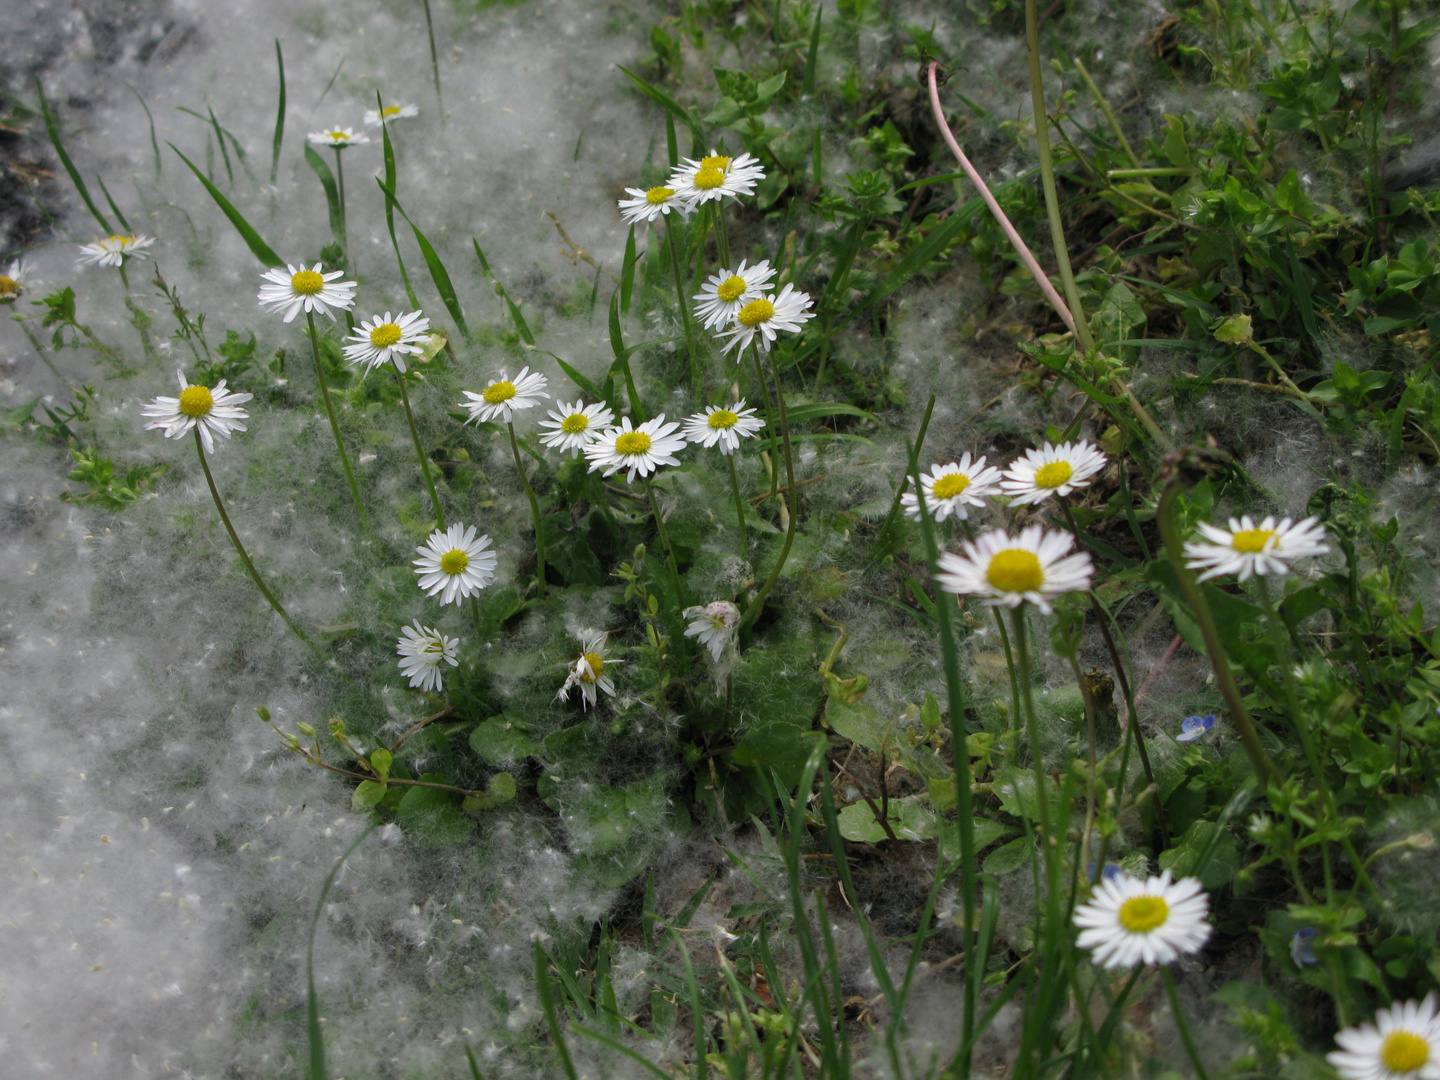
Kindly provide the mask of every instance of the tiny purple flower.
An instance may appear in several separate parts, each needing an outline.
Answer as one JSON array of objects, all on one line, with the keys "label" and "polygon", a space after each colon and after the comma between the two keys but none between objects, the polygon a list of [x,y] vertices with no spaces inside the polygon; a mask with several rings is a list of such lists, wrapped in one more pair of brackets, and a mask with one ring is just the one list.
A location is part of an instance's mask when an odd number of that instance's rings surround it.
[{"label": "tiny purple flower", "polygon": [[1180,743],[1192,743],[1200,740],[1214,727],[1217,718],[1215,714],[1210,714],[1206,716],[1192,716],[1185,718],[1182,722],[1180,734],[1176,736],[1176,741]]},{"label": "tiny purple flower", "polygon": [[1290,946],[1290,954],[1297,967],[1302,967],[1319,962],[1312,949],[1312,943],[1317,935],[1317,930],[1312,927],[1304,927],[1294,932]]}]

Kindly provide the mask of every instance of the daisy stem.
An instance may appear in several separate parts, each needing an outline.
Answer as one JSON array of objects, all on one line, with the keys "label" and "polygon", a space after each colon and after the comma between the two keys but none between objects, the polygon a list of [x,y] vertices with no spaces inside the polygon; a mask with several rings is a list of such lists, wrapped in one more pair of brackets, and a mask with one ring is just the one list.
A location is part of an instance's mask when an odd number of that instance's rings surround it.
[{"label": "daisy stem", "polygon": [[403,402],[411,435],[435,515],[437,528],[444,530],[446,526],[442,509],[429,469],[429,462],[424,453],[408,399],[407,377],[396,369],[395,373],[401,389]]},{"label": "daisy stem", "polygon": [[665,551],[675,590],[678,606],[683,609],[688,605],[679,574],[678,567],[667,531],[650,479],[647,475],[643,479],[660,539]]},{"label": "daisy stem", "polygon": [[769,454],[771,486],[768,498],[774,498],[778,490],[778,456],[773,415],[775,410],[761,365],[757,334],[756,343],[753,351],[756,379],[765,403],[766,412],[770,418],[766,425],[769,442]]},{"label": "daisy stem", "polygon": [[226,511],[211,472],[197,425],[194,430],[197,452],[211,495],[223,524],[250,577],[269,604],[282,618],[290,629],[309,647],[319,655],[324,656],[317,645],[300,627],[284,608],[265,584],[244,547]]},{"label": "daisy stem", "polygon": [[1052,905],[1058,898],[1057,855],[1046,793],[1047,776],[1044,768],[1042,748],[1033,700],[1025,605],[1023,603],[1012,610],[1012,622],[1016,678],[1025,715],[1026,728],[1036,782],[1035,810],[1040,828],[1042,853],[1046,873],[1048,898]]},{"label": "daisy stem", "polygon": [[539,504],[522,462],[516,434],[512,422],[507,422],[515,465],[531,507],[536,541],[537,567],[537,595],[543,599],[545,595],[546,561],[545,556],[545,548]]},{"label": "daisy stem", "polygon": [[336,175],[342,234],[341,241],[348,262],[348,231],[346,223],[346,213],[345,190],[343,171],[342,147],[336,145],[333,149],[336,160]]},{"label": "daisy stem", "polygon": [[1168,965],[1161,965],[1161,972],[1174,1019],[1182,1041],[1199,1080],[1210,1080],[1202,1063],[1189,1029],[1188,1023],[1180,1004],[1173,976]]},{"label": "daisy stem", "polygon": [[748,542],[747,529],[745,521],[745,504],[740,491],[737,472],[734,460],[735,453],[725,455],[729,469],[732,491],[735,502],[740,539],[740,554],[742,562],[748,557]]},{"label": "daisy stem", "polygon": [[718,200],[713,204],[716,224],[716,231],[717,251],[720,264],[723,268],[731,268],[728,235],[728,230],[723,207],[723,200]]},{"label": "daisy stem", "polygon": [[329,393],[318,346],[318,334],[314,323],[313,312],[307,311],[307,322],[312,351],[312,355],[324,404],[345,475],[363,528],[369,533],[370,527],[365,509],[341,435]]},{"label": "daisy stem", "polygon": [[703,397],[703,370],[700,364],[695,341],[693,327],[678,252],[673,233],[673,222],[667,221],[666,228],[666,235],[677,292],[677,298],[684,330],[691,376],[692,392],[698,405]]},{"label": "daisy stem", "polygon": [[[787,495],[789,515],[784,541],[774,566],[760,590],[742,617],[740,625],[742,629],[751,625],[762,611],[765,599],[777,580],[785,564],[792,546],[798,523],[798,492],[796,487],[788,422],[777,363],[773,351],[770,358],[782,435],[787,481]],[[758,371],[759,362],[757,345],[756,362]]]},{"label": "daisy stem", "polygon": [[472,619],[478,645],[483,648],[483,643],[480,639],[483,637],[482,628],[482,614],[480,600],[478,594],[472,594],[471,599]]},{"label": "daisy stem", "polygon": [[125,293],[126,306],[131,313],[132,323],[138,331],[147,360],[154,361],[158,359],[149,331],[151,319],[136,303],[132,294],[123,260],[119,269]]},{"label": "daisy stem", "polygon": [[433,82],[437,98],[437,105],[440,110],[443,124],[443,102],[441,92],[441,85],[438,67],[438,59],[430,4],[429,0],[423,0],[426,21],[428,34]]}]

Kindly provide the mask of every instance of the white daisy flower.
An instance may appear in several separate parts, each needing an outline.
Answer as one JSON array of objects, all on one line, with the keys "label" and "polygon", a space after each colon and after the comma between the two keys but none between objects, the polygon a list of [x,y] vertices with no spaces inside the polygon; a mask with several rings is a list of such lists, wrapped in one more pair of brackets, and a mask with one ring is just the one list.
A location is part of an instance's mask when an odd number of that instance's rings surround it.
[{"label": "white daisy flower", "polygon": [[421,355],[425,346],[417,343],[429,338],[429,321],[419,310],[393,317],[389,312],[362,322],[347,340],[353,343],[344,347],[344,358],[351,364],[363,364],[367,375],[376,368],[391,362],[402,375],[406,370],[405,356],[410,355]]},{"label": "white daisy flower", "polygon": [[690,622],[683,636],[698,638],[700,643],[708,648],[714,661],[719,663],[723,654],[736,640],[741,613],[738,607],[732,602],[721,600],[702,606],[684,608],[683,615]]},{"label": "white daisy flower", "polygon": [[570,450],[574,458],[601,434],[604,429],[614,424],[613,412],[603,403],[585,405],[581,398],[572,404],[559,402],[556,410],[548,410],[547,415],[552,419],[540,421],[539,426],[543,429],[549,429],[538,439],[542,444],[560,451]]},{"label": "white daisy flower", "polygon": [[228,392],[223,378],[212,388],[188,383],[182,371],[177,370],[180,392],[178,397],[161,396],[142,407],[142,415],[153,419],[144,428],[162,430],[166,438],[180,438],[197,428],[206,453],[214,453],[214,436],[228,439],[232,431],[245,431],[246,425],[240,422],[248,418],[248,414],[240,405],[252,399],[252,394]]},{"label": "white daisy flower", "polygon": [[679,465],[679,460],[674,455],[686,446],[686,439],[678,433],[681,425],[674,422],[666,423],[663,413],[632,430],[629,416],[622,418],[621,425],[607,429],[593,442],[584,448],[591,472],[602,470],[606,478],[621,470],[626,470],[626,483],[632,483],[637,473],[646,478],[661,465]]},{"label": "white daisy flower", "polygon": [[711,154],[699,160],[685,158],[669,177],[668,185],[691,210],[706,202],[719,200],[726,196],[734,198],[753,195],[756,183],[764,178],[765,174],[757,159],[745,152],[733,158],[711,150]]},{"label": "white daisy flower", "polygon": [[742,400],[727,407],[708,406],[705,412],[692,415],[684,421],[683,434],[687,441],[708,448],[718,444],[722,454],[729,455],[739,448],[740,439],[753,437],[765,427],[765,422],[757,417],[755,408],[745,408],[746,400]]},{"label": "white daisy flower", "polygon": [[332,308],[343,311],[353,307],[356,282],[335,280],[344,276],[344,271],[322,272],[322,264],[318,262],[310,269],[288,265],[283,272],[277,268],[268,270],[261,275],[264,282],[258,295],[261,308],[284,312],[283,322],[289,323],[302,311],[319,313],[335,320]]},{"label": "white daisy flower", "polygon": [[[972,462],[972,455],[967,451],[958,462],[934,465],[928,474],[921,473],[920,481],[927,507],[934,521],[939,522],[952,515],[959,521],[967,520],[969,506],[983,506],[985,497],[998,493],[1002,473],[995,467],[986,467],[986,458],[982,456]],[[901,502],[907,516],[915,520],[920,520],[919,498],[913,490],[902,493]]]},{"label": "white daisy flower", "polygon": [[154,242],[153,238],[140,234],[133,236],[115,235],[80,246],[81,256],[77,261],[78,265],[94,265],[120,267],[127,258],[142,260],[147,257],[142,249],[150,247]]},{"label": "white daisy flower", "polygon": [[613,681],[604,669],[622,662],[606,659],[605,654],[609,632],[582,630],[578,635],[581,645],[579,658],[570,667],[565,681],[556,698],[567,700],[571,690],[578,685],[582,694],[582,706],[585,710],[598,704],[598,691],[602,691],[613,697],[616,693]]},{"label": "white daisy flower", "polygon": [[776,273],[766,259],[748,268],[744,260],[735,271],[722,269],[718,274],[710,276],[702,287],[702,292],[693,297],[698,302],[694,312],[706,330],[732,323],[748,302],[762,296],[765,288]]},{"label": "white daisy flower", "polygon": [[458,404],[470,413],[468,421],[476,423],[498,419],[506,423],[512,422],[514,411],[537,406],[542,398],[548,399],[550,395],[543,392],[547,382],[546,377],[538,372],[531,373],[526,366],[512,382],[503,370],[480,394],[464,390],[465,397],[471,400]]},{"label": "white daisy flower", "polygon": [[31,272],[22,260],[18,259],[11,263],[4,273],[0,275],[0,304],[7,304],[14,303],[26,290],[31,283]]},{"label": "white daisy flower", "polygon": [[624,221],[631,225],[645,222],[652,222],[674,210],[683,216],[689,213],[689,208],[672,187],[657,186],[646,190],[626,187],[625,191],[631,198],[617,201]]},{"label": "white daisy flower", "polygon": [[1086,440],[1054,446],[1047,440],[1042,448],[1028,450],[1005,471],[1001,486],[1004,494],[1011,497],[1011,504],[1016,506],[1037,503],[1053,495],[1064,496],[1079,488],[1089,486],[1090,479],[1104,468],[1107,458],[1101,450]]},{"label": "white daisy flower", "polygon": [[1327,1060],[1346,1080],[1440,1080],[1440,1019],[1436,1015],[1436,998],[1432,991],[1421,1001],[1398,1002],[1375,1013],[1375,1023],[1342,1030],[1334,1037],[1341,1049],[1327,1053]]},{"label": "white daisy flower", "polygon": [[486,587],[494,580],[497,561],[490,538],[482,533],[477,538],[475,528],[456,523],[445,530],[435,530],[424,545],[415,549],[421,558],[413,561],[421,589],[429,596],[439,595],[442,606],[451,603],[460,604],[462,600]]},{"label": "white daisy flower", "polygon": [[985,605],[1015,607],[1028,600],[1043,614],[1051,614],[1050,599],[1059,595],[1089,589],[1092,573],[1091,558],[1085,551],[1067,555],[1074,542],[1070,533],[1045,531],[1040,525],[1029,525],[1016,538],[999,528],[963,542],[963,554],[948,552],[940,554],[935,577],[941,589],[953,594],[981,596]]},{"label": "white daisy flower", "polygon": [[335,148],[342,148],[354,145],[365,144],[370,141],[369,137],[362,133],[356,133],[348,127],[336,127],[319,132],[309,133],[307,137],[310,143]]},{"label": "white daisy flower", "polygon": [[447,663],[452,667],[458,666],[457,651],[460,641],[444,636],[434,629],[421,626],[416,618],[412,626],[402,626],[402,637],[397,640],[398,665],[403,676],[409,678],[410,687],[438,693],[442,687],[441,663]]},{"label": "white daisy flower", "polygon": [[803,323],[814,317],[811,307],[811,300],[808,294],[794,290],[793,285],[787,283],[778,295],[756,297],[744,304],[737,313],[732,327],[716,335],[720,338],[730,338],[722,353],[738,346],[735,359],[739,361],[746,347],[758,336],[761,348],[768,351],[779,331],[798,332]]},{"label": "white daisy flower", "polygon": [[1126,968],[1141,964],[1171,963],[1181,956],[1198,952],[1208,939],[1212,930],[1206,919],[1209,898],[1196,878],[1185,878],[1172,882],[1169,869],[1144,881],[1124,873],[1099,881],[1089,902],[1075,909],[1074,922],[1081,930],[1077,940],[1078,947],[1093,951],[1093,963],[1107,969]]},{"label": "white daisy flower", "polygon": [[418,106],[411,104],[405,105],[393,105],[385,106],[381,109],[368,110],[364,115],[363,122],[366,127],[372,127],[380,125],[382,121],[387,124],[403,118],[412,118],[418,116]]},{"label": "white daisy flower", "polygon": [[1191,569],[1204,569],[1197,580],[1202,581],[1234,572],[1242,582],[1255,575],[1287,575],[1292,560],[1327,554],[1330,550],[1325,541],[1326,531],[1314,516],[1294,524],[1288,516],[1277,524],[1274,516],[1266,516],[1257,527],[1249,515],[1238,519],[1230,518],[1228,531],[1207,523],[1197,523],[1197,529],[1205,539],[1187,542],[1185,546],[1186,566]]}]

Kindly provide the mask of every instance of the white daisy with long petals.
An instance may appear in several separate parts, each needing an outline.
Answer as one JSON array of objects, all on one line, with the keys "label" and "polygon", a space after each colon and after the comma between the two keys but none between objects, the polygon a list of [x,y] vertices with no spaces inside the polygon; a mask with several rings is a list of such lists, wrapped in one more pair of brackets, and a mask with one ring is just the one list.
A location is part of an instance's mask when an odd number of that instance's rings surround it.
[{"label": "white daisy with long petals", "polygon": [[1277,523],[1273,516],[1267,516],[1257,526],[1249,515],[1237,519],[1230,517],[1228,531],[1207,523],[1197,523],[1197,529],[1204,539],[1185,543],[1186,566],[1191,569],[1203,569],[1199,582],[1234,572],[1242,582],[1256,575],[1287,575],[1292,561],[1327,554],[1331,548],[1325,543],[1326,531],[1314,516],[1295,523],[1288,516]]},{"label": "white daisy with long petals", "polygon": [[614,424],[613,412],[604,403],[586,405],[581,398],[572,404],[558,401],[556,410],[546,410],[550,419],[540,421],[539,426],[547,431],[538,438],[542,444],[560,451],[571,450],[572,458],[577,457],[587,446],[598,438],[603,430]]},{"label": "white daisy with long petals", "polygon": [[739,448],[740,438],[752,438],[765,427],[765,422],[757,417],[755,408],[746,408],[745,399],[741,400],[727,407],[708,406],[704,412],[692,415],[684,421],[683,434],[687,441],[707,448],[718,445],[723,455],[729,455]]},{"label": "white daisy with long petals", "polygon": [[[986,457],[982,456],[972,461],[972,455],[967,451],[958,462],[934,465],[928,474],[922,472],[920,480],[927,507],[934,521],[939,522],[953,515],[959,521],[967,520],[969,506],[984,506],[985,497],[998,493],[1002,473],[995,467],[986,467]],[[902,494],[901,501],[906,515],[915,520],[920,520],[919,498],[912,489]]]},{"label": "white daisy with long petals", "polygon": [[314,312],[335,319],[332,309],[344,311],[353,307],[357,282],[336,280],[344,277],[344,271],[322,272],[322,264],[318,262],[309,270],[302,263],[299,268],[288,264],[283,272],[278,268],[269,269],[261,275],[264,282],[257,297],[262,308],[283,313],[283,322],[289,323],[301,312]]},{"label": "white daisy with long petals", "polygon": [[497,561],[489,536],[482,534],[477,537],[475,527],[457,523],[444,530],[436,529],[424,545],[415,549],[421,557],[413,561],[420,588],[429,596],[440,596],[441,606],[452,603],[459,605],[464,599],[486,587],[494,580]]},{"label": "white daisy with long petals", "polygon": [[717,334],[717,338],[730,338],[721,353],[737,347],[736,362],[740,360],[752,340],[758,338],[760,347],[768,352],[779,331],[798,332],[806,321],[814,317],[811,299],[807,293],[797,291],[788,282],[778,295],[761,296],[747,302],[740,308],[730,329]]},{"label": "white daisy with long petals", "polygon": [[1011,505],[1037,504],[1052,495],[1064,496],[1077,489],[1088,486],[1092,478],[1104,468],[1107,458],[1101,450],[1086,440],[1054,446],[1046,440],[1042,448],[1028,450],[1005,470],[1001,485],[1003,493],[1011,498]]},{"label": "white daisy with long petals", "polygon": [[667,183],[690,209],[709,201],[717,201],[727,197],[737,198],[754,194],[756,183],[766,175],[757,159],[746,152],[732,158],[712,150],[710,155],[698,160],[685,158],[673,172]]},{"label": "white daisy with long petals", "polygon": [[537,372],[529,372],[528,365],[511,381],[503,371],[479,393],[464,391],[465,398],[471,399],[458,404],[470,413],[467,422],[478,423],[497,419],[510,424],[515,411],[532,408],[551,396],[543,391],[547,384],[547,377]]},{"label": "white daisy with long petals", "polygon": [[1107,969],[1128,968],[1140,964],[1169,963],[1200,950],[1209,938],[1212,928],[1206,920],[1209,899],[1198,879],[1188,878],[1172,881],[1169,869],[1142,881],[1124,872],[1101,880],[1096,886],[1090,901],[1074,910],[1074,922],[1081,931],[1077,940],[1079,947],[1091,951],[1094,964]]},{"label": "white daisy with long petals", "polygon": [[1346,1080],[1440,1080],[1440,1018],[1436,1014],[1436,995],[1432,991],[1421,1001],[1396,1002],[1390,1008],[1377,1011],[1374,1024],[1367,1023],[1340,1031],[1335,1038],[1341,1049],[1327,1053],[1327,1060]]},{"label": "white daisy with long petals", "polygon": [[435,629],[424,627],[415,619],[412,626],[402,626],[402,635],[397,642],[398,665],[403,676],[408,677],[410,687],[438,693],[442,687],[442,663],[447,663],[452,667],[458,666],[457,651],[460,644],[459,639],[448,638]]},{"label": "white daisy with long petals", "polygon": [[360,326],[351,334],[343,350],[345,358],[351,364],[364,365],[366,374],[387,363],[392,363],[401,374],[407,372],[405,356],[423,354],[424,346],[420,343],[429,337],[429,320],[418,311],[392,316],[389,312],[361,322]]},{"label": "white daisy with long petals", "polygon": [[696,637],[701,644],[709,649],[714,662],[719,663],[726,650],[734,645],[737,636],[741,613],[737,605],[729,601],[719,600],[705,605],[685,608],[681,614],[690,621],[684,633],[685,637]]},{"label": "white daisy with long petals", "polygon": [[688,214],[689,208],[684,201],[678,198],[675,189],[665,186],[656,186],[647,190],[627,187],[625,191],[631,198],[618,201],[623,221],[630,225],[652,222],[675,211],[683,217]]},{"label": "white daisy with long petals", "polygon": [[23,260],[18,259],[13,261],[0,277],[0,304],[14,303],[27,289],[31,284],[31,275],[30,270]]},{"label": "white daisy with long petals", "polygon": [[584,448],[591,472],[603,470],[602,476],[608,477],[622,470],[626,471],[626,481],[631,484],[637,474],[646,477],[663,465],[679,465],[679,459],[673,456],[685,447],[686,440],[679,432],[680,424],[673,422],[667,423],[663,413],[633,429],[629,417],[622,418],[621,425],[607,429],[593,442]]},{"label": "white daisy with long petals", "polygon": [[1031,525],[1014,538],[999,528],[963,542],[963,555],[945,551],[938,559],[936,579],[941,589],[953,594],[979,596],[986,605],[1016,607],[1028,600],[1043,614],[1051,614],[1050,599],[1066,593],[1089,589],[1093,568],[1088,552],[1069,553],[1074,541],[1070,533],[1048,532],[1038,525]]},{"label": "white daisy with long petals", "polygon": [[206,453],[214,453],[215,436],[228,439],[232,431],[245,431],[247,426],[243,422],[249,415],[240,405],[252,399],[252,394],[228,392],[223,378],[213,388],[188,383],[182,371],[176,370],[181,393],[176,397],[161,396],[142,407],[142,415],[153,419],[144,428],[161,430],[166,438],[182,438],[193,429],[198,431]]},{"label": "white daisy with long petals", "polygon": [[605,655],[609,633],[583,630],[577,636],[580,641],[580,656],[569,668],[566,680],[556,696],[562,700],[568,699],[571,690],[578,686],[582,695],[582,708],[586,710],[598,704],[598,691],[613,697],[616,693],[614,682],[605,669],[622,662],[607,659]]},{"label": "white daisy with long petals", "polygon": [[81,256],[77,261],[79,265],[96,265],[114,267],[121,267],[126,259],[144,260],[147,256],[144,250],[154,244],[154,239],[141,233],[134,236],[114,235],[80,246]]},{"label": "white daisy with long petals", "polygon": [[322,131],[309,133],[307,137],[310,143],[335,148],[344,148],[349,146],[370,143],[369,137],[362,133],[356,133],[349,127],[336,127]]},{"label": "white daisy with long petals", "polygon": [[369,110],[364,114],[363,123],[366,127],[374,127],[382,123],[389,124],[400,119],[418,117],[418,106],[411,104],[405,105],[389,105],[382,108]]},{"label": "white daisy with long petals", "polygon": [[695,313],[706,330],[732,323],[747,303],[763,295],[766,287],[777,272],[764,260],[748,268],[744,260],[734,271],[722,269],[718,274],[711,275],[701,287],[701,293],[694,296],[696,302]]}]

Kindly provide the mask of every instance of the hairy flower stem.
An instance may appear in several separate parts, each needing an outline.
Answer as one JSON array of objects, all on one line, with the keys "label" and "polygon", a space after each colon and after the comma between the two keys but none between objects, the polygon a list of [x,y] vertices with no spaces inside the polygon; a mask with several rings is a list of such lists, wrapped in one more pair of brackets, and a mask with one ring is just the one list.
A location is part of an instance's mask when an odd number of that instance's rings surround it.
[{"label": "hairy flower stem", "polygon": [[1013,632],[1016,680],[1019,686],[1036,785],[1035,807],[1041,840],[1042,855],[1046,874],[1047,900],[1052,904],[1058,898],[1059,876],[1057,838],[1052,828],[1046,791],[1047,781],[1043,760],[1043,753],[1033,699],[1025,604],[1012,609],[1011,619]]},{"label": "hairy flower stem", "polygon": [[678,605],[682,609],[688,606],[674,553],[650,478],[647,476],[643,478],[659,537],[665,552],[674,587]]},{"label": "hairy flower stem", "polygon": [[1175,1023],[1198,1080],[1209,1080],[1208,1074],[1203,1066],[1178,997],[1173,975],[1168,965],[1161,964],[1160,968]]},{"label": "hairy flower stem", "polygon": [[775,407],[771,400],[769,389],[761,366],[759,346],[757,342],[753,350],[753,357],[756,381],[765,405],[767,416],[766,430],[769,441],[769,469],[771,484],[768,498],[774,498],[778,490],[778,450],[774,425]]},{"label": "hairy flower stem", "polygon": [[545,595],[546,583],[546,567],[545,548],[539,504],[522,462],[518,441],[512,422],[507,422],[515,465],[531,507],[536,541],[537,567],[537,595],[543,599]]},{"label": "hairy flower stem", "polygon": [[667,222],[666,227],[667,246],[669,250],[677,294],[677,299],[684,331],[691,378],[691,388],[698,406],[703,397],[703,368],[700,363],[696,344],[692,319],[673,229],[673,222]]},{"label": "hairy flower stem", "polygon": [[[787,414],[775,354],[770,352],[770,365],[775,384],[776,399],[780,421],[786,471],[789,518],[782,547],[775,564],[759,592],[746,610],[741,620],[741,629],[750,626],[762,611],[765,599],[777,580],[785,564],[792,546],[798,522],[798,492],[795,479]],[[757,344],[756,364],[759,365]]]},{"label": "hairy flower stem", "polygon": [[444,116],[440,77],[438,69],[438,59],[430,4],[430,0],[423,0],[428,36],[433,81],[437,99],[437,104],[443,125]]},{"label": "hairy flower stem", "polygon": [[307,311],[307,323],[313,359],[323,401],[343,468],[362,527],[369,533],[370,526],[363,502],[341,435],[338,423],[328,390],[328,386],[319,352],[318,335],[314,321],[313,312]]},{"label": "hairy flower stem", "polygon": [[132,323],[137,329],[147,361],[158,362],[158,356],[149,331],[151,319],[137,304],[132,294],[123,260],[119,269],[125,296],[125,303],[132,316]]},{"label": "hairy flower stem", "polygon": [[348,263],[349,258],[348,245],[348,235],[342,153],[343,147],[339,146],[333,146],[336,163],[336,176],[341,228],[341,245]]},{"label": "hairy flower stem", "polygon": [[412,439],[434,512],[437,528],[443,530],[446,526],[442,508],[429,469],[429,462],[424,452],[408,398],[407,377],[397,369],[395,373],[401,390],[403,402]]},{"label": "hairy flower stem", "polygon": [[723,205],[723,200],[718,200],[713,204],[716,227],[717,253],[720,266],[733,272],[734,268],[730,261],[730,253],[728,237],[728,230]]},{"label": "hairy flower stem", "polygon": [[740,540],[739,545],[739,551],[742,562],[748,558],[748,538],[745,517],[746,506],[741,494],[735,462],[737,452],[725,455],[729,469],[732,491],[735,503]]},{"label": "hairy flower stem", "polygon": [[317,645],[300,627],[284,608],[263,581],[237,534],[226,511],[211,472],[197,425],[194,431],[197,452],[211,495],[223,524],[248,574],[263,596],[301,641],[323,658],[324,654]]}]

